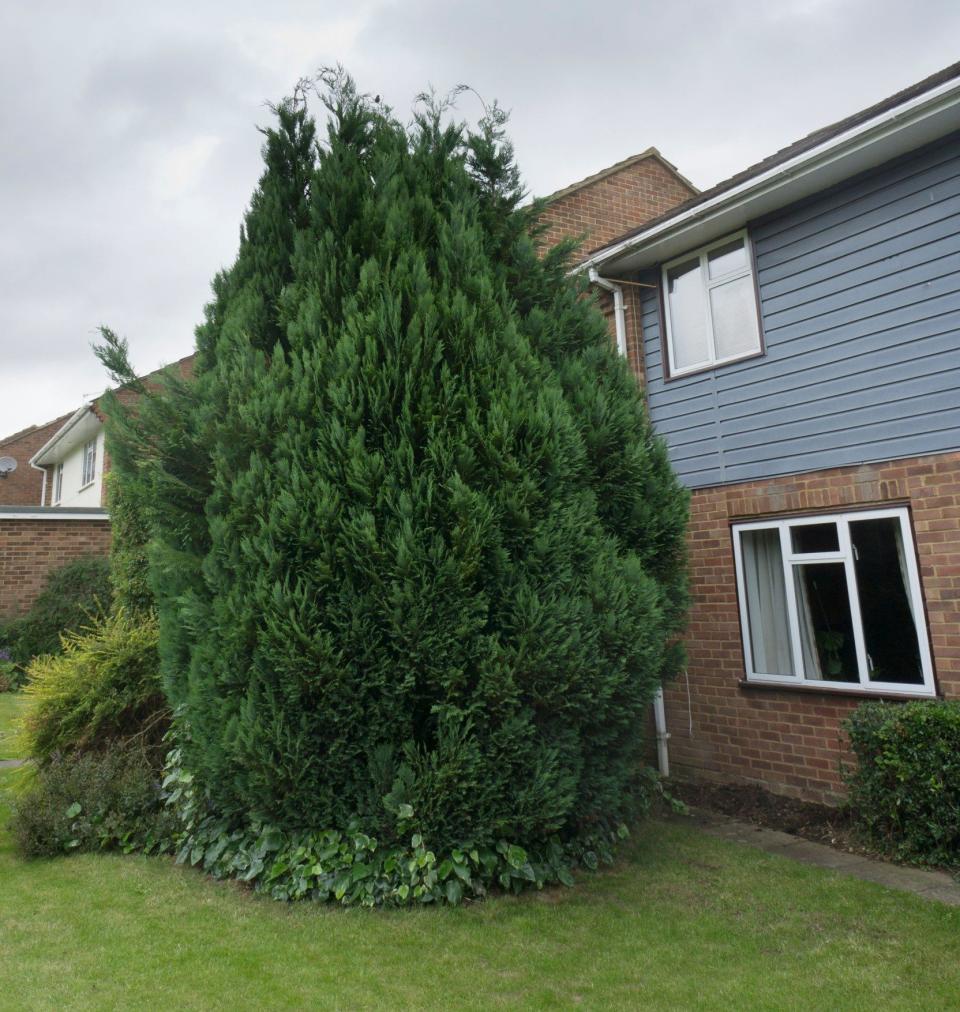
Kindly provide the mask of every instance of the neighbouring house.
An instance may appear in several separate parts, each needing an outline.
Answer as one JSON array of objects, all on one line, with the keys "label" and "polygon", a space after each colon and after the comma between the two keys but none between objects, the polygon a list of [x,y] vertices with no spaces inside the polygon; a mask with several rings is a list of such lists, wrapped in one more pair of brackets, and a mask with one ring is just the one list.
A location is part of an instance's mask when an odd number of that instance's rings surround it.
[{"label": "neighbouring house", "polygon": [[862,700],[960,697],[960,63],[878,104],[811,135],[602,246],[578,265],[617,298],[617,329],[645,390],[651,417],[692,497],[689,542],[693,604],[686,639],[689,663],[685,675],[665,693],[673,769],[691,777],[759,783],[780,793],[830,801],[841,792],[842,720]]},{"label": "neighbouring house", "polygon": [[[78,558],[109,553],[110,527],[103,480],[110,467],[104,441],[104,417],[97,399],[83,404],[76,411],[40,426],[32,426],[0,441],[0,457],[12,458],[16,468],[0,478],[0,621],[26,612],[42,589],[50,572]],[[185,375],[190,369],[192,356],[175,364]]]}]

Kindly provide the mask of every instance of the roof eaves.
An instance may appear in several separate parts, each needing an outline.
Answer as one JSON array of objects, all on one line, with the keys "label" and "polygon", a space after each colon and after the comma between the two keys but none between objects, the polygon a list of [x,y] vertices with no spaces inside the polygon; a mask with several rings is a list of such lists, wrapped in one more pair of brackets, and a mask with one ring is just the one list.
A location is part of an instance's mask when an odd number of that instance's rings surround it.
[{"label": "roof eaves", "polygon": [[808,134],[804,137],[676,206],[658,217],[649,220],[586,254],[584,263],[603,258],[602,254],[617,247],[697,208],[767,172],[863,124],[953,80],[960,77],[960,61],[869,107]]}]

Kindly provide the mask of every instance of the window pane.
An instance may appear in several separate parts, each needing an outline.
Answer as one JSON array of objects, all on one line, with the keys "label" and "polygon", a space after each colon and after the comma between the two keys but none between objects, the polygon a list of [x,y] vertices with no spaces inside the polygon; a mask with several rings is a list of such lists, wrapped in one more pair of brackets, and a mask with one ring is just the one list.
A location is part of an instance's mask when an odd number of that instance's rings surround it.
[{"label": "window pane", "polygon": [[668,269],[668,310],[670,317],[674,369],[682,369],[709,362],[710,358],[704,300],[705,296],[699,259],[695,259]]},{"label": "window pane", "polygon": [[783,563],[778,529],[746,530],[741,533],[741,553],[745,584],[747,615],[754,674],[795,675],[790,643]]},{"label": "window pane", "polygon": [[745,269],[748,265],[748,259],[744,240],[741,238],[716,249],[708,254],[708,270],[710,279],[715,279],[733,271]]},{"label": "window pane", "polygon": [[814,553],[839,551],[839,544],[837,528],[835,523],[825,523],[821,524],[804,524],[791,527],[792,550],[796,553]]},{"label": "window pane", "polygon": [[794,573],[799,625],[805,679],[859,682],[857,659],[847,582],[844,563],[831,563],[795,565]]},{"label": "window pane", "polygon": [[759,350],[759,335],[752,275],[748,275],[710,289],[711,307],[715,345],[718,358],[723,359]]},{"label": "window pane", "polygon": [[916,621],[913,613],[900,520],[896,516],[850,522],[851,540],[855,550],[855,568],[864,632],[870,680],[906,684],[923,684],[923,678]]}]

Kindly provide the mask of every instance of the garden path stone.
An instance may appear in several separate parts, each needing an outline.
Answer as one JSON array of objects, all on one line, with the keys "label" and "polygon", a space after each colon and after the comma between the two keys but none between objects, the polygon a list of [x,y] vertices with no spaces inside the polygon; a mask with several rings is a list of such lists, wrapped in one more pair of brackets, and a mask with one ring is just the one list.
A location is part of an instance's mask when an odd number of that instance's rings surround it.
[{"label": "garden path stone", "polygon": [[693,822],[708,835],[749,846],[802,863],[830,870],[880,884],[888,888],[914,894],[922,898],[960,907],[960,883],[947,872],[906,867],[842,851],[777,830],[770,830],[701,809],[691,809],[691,816],[672,816],[671,821]]},{"label": "garden path stone", "polygon": [[24,764],[24,760],[20,759],[8,759],[4,760],[0,760],[0,769],[11,768],[16,768]]}]

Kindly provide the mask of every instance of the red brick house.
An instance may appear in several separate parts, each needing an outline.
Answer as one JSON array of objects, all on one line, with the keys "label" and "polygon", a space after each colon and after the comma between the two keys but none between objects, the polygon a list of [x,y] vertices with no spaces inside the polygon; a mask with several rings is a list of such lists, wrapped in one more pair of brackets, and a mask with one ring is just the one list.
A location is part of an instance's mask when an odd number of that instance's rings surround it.
[{"label": "red brick house", "polygon": [[[110,467],[104,441],[104,417],[97,399],[44,425],[30,427],[0,441],[0,458],[7,458],[7,472],[0,479],[0,621],[26,612],[41,590],[50,572],[80,557],[107,554],[110,546],[110,528],[103,480]],[[189,372],[192,356],[175,363],[184,375]]]},{"label": "red brick house", "polygon": [[831,801],[842,789],[837,769],[845,754],[840,722],[861,700],[960,697],[960,68],[958,64],[862,112],[824,128],[597,249],[577,266],[615,294],[618,330],[647,397],[651,417],[693,499],[689,543],[693,606],[686,638],[689,662],[685,676],[665,691],[671,765],[680,775],[760,784],[779,793]]},{"label": "red brick house", "polygon": [[[761,784],[775,792],[830,801],[841,792],[838,764],[845,755],[840,722],[865,698],[905,699],[960,694],[960,63],[853,116],[823,128],[701,194],[652,148],[557,192],[544,210],[545,241],[585,234],[588,253],[575,267],[593,281],[617,343],[645,390],[650,415],[692,497],[689,543],[693,605],[686,637],[689,662],[683,678],[667,688],[657,718],[662,756],[680,776]],[[0,443],[0,456],[22,442],[21,456],[47,472],[27,468],[36,504],[0,506],[0,616],[10,572],[24,577],[26,554],[65,536],[55,517],[101,506],[68,505],[56,468],[71,482],[68,455],[81,453],[89,468],[92,422],[76,414]],[[3,510],[34,513],[18,521],[20,554],[11,564]]]}]

